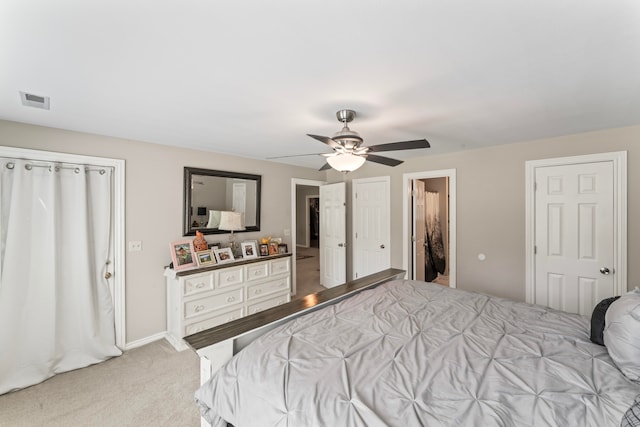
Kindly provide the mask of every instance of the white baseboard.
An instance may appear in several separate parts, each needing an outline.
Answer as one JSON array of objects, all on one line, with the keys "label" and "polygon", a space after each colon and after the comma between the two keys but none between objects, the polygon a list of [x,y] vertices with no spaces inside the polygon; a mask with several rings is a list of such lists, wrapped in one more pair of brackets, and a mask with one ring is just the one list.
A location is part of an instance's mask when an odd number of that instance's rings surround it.
[{"label": "white baseboard", "polygon": [[125,344],[124,350],[130,350],[150,343],[167,337],[167,332],[162,332],[157,334],[147,337],[131,342]]},{"label": "white baseboard", "polygon": [[165,336],[166,340],[178,351],[180,352],[188,349],[189,347],[184,340],[180,339],[177,339],[170,334],[168,332]]}]

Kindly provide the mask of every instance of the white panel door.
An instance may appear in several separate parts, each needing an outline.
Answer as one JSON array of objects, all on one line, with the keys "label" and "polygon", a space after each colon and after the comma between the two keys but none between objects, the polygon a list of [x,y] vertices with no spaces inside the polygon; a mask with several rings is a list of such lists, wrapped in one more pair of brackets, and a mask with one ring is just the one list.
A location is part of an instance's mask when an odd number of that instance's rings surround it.
[{"label": "white panel door", "polygon": [[535,196],[535,303],[570,312],[591,315],[594,307],[599,301],[615,294],[614,285],[614,189],[613,166],[611,161],[535,168],[536,189]]},{"label": "white panel door", "polygon": [[353,234],[354,240],[353,263],[353,278],[359,278],[390,268],[390,210],[389,189],[390,181],[389,177],[380,177],[378,178],[360,179],[353,180]]},{"label": "white panel door", "polygon": [[320,186],[320,280],[322,285],[331,288],[346,283],[346,202],[345,198],[347,185],[343,182],[334,184]]},{"label": "white panel door", "polygon": [[246,183],[234,183],[232,192],[233,196],[232,205],[232,210],[235,212],[240,212],[244,214],[246,211]]},{"label": "white panel door", "polygon": [[413,220],[412,225],[413,226],[412,233],[414,259],[413,268],[413,279],[424,281],[425,277],[425,250],[426,242],[425,238],[426,234],[425,211],[425,185],[423,181],[419,180],[412,180],[412,201],[412,216]]}]

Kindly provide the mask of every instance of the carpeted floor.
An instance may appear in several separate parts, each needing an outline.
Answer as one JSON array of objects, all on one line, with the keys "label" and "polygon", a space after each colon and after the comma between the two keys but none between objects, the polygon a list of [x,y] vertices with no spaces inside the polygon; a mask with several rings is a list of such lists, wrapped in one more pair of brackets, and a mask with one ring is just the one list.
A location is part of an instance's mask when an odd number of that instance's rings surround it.
[{"label": "carpeted floor", "polygon": [[[199,413],[192,396],[199,385],[199,359],[192,350],[177,352],[164,339],[127,351],[121,356],[96,365],[57,375],[39,384],[11,393],[0,395],[0,427],[84,427],[109,427],[148,426],[195,427],[200,425]],[[298,249],[298,253],[304,257],[297,264],[297,298],[326,289],[319,285],[319,261],[317,248]]]},{"label": "carpeted floor", "polygon": [[88,426],[97,427],[150,426],[195,427],[200,425],[199,413],[192,396],[199,385],[199,359],[192,350],[177,352],[164,340],[160,340],[126,352],[123,355],[89,367],[56,375],[40,384],[0,396],[0,427],[28,427],[42,426],[53,427]]}]

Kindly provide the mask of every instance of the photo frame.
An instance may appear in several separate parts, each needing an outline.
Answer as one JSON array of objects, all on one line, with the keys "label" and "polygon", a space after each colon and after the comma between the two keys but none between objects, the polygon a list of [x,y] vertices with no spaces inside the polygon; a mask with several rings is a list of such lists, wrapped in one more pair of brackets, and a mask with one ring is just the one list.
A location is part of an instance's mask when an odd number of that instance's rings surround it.
[{"label": "photo frame", "polygon": [[280,243],[278,246],[278,253],[280,254],[284,254],[288,253],[288,247],[286,243]]},{"label": "photo frame", "polygon": [[197,262],[194,256],[195,253],[192,239],[182,239],[184,240],[175,241],[170,244],[170,247],[174,271],[178,271],[187,269],[197,267]]},{"label": "photo frame", "polygon": [[282,238],[280,237],[273,237],[269,240],[272,242],[275,242],[279,244],[282,243]]},{"label": "photo frame", "polygon": [[253,258],[257,258],[258,254],[257,241],[245,241],[241,243],[241,247],[243,258],[248,259]]},{"label": "photo frame", "polygon": [[260,256],[268,256],[269,254],[269,245],[267,244],[260,244],[259,250],[260,252]]},{"label": "photo frame", "polygon": [[274,241],[270,241],[268,245],[268,254],[270,255],[274,255],[278,254],[278,249],[279,243]]},{"label": "photo frame", "polygon": [[228,247],[223,248],[213,249],[214,253],[217,263],[226,263],[231,262],[235,260],[232,249]]},{"label": "photo frame", "polygon": [[195,253],[195,256],[198,266],[206,266],[215,265],[216,263],[216,259],[214,255],[212,250],[208,249],[208,250],[199,251]]}]

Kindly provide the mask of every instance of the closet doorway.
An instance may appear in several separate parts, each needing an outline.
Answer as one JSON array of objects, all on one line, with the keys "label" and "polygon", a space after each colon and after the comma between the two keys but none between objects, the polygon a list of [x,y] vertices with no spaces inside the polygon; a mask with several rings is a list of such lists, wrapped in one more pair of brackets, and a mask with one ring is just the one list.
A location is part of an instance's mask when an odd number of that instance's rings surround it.
[{"label": "closet doorway", "polygon": [[438,171],[404,174],[403,179],[404,192],[403,209],[404,213],[403,218],[404,227],[403,240],[403,267],[407,272],[408,278],[430,282],[456,288],[455,272],[455,170]]},{"label": "closet doorway", "polygon": [[320,195],[320,187],[326,182],[293,178],[292,183],[292,231],[291,235],[293,256],[292,263],[292,300],[326,289],[320,285],[320,252],[319,248],[320,236]]},{"label": "closet doorway", "polygon": [[320,223],[320,200],[319,195],[314,195],[310,196],[306,196],[305,206],[307,211],[305,216],[307,220],[306,229],[305,244],[300,246],[308,248],[319,248],[320,235],[319,231]]},{"label": "closet doorway", "polygon": [[124,223],[117,218],[124,218],[124,161],[51,152],[1,147],[0,180],[2,184],[1,240],[3,248],[0,261],[2,276],[0,287],[0,337],[10,351],[2,353],[0,364],[0,393],[36,384],[56,374],[90,365],[121,354],[124,342]]}]

